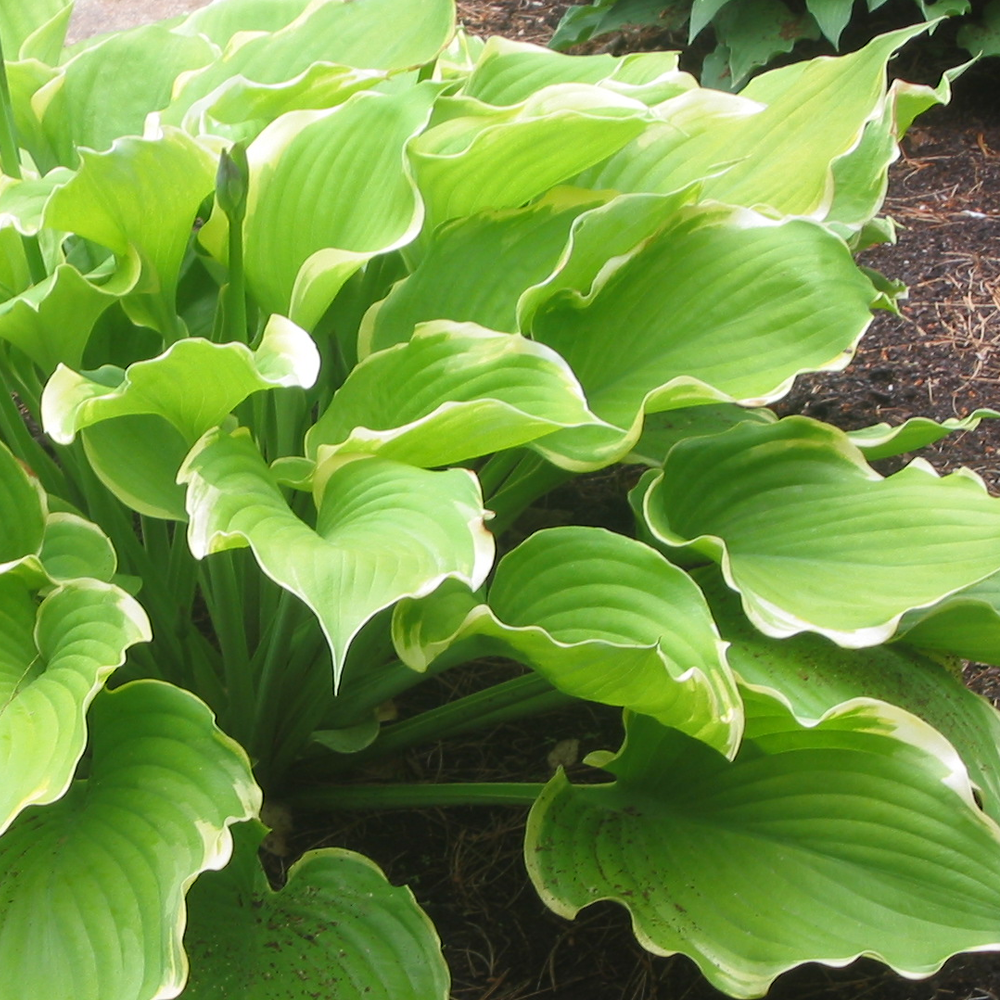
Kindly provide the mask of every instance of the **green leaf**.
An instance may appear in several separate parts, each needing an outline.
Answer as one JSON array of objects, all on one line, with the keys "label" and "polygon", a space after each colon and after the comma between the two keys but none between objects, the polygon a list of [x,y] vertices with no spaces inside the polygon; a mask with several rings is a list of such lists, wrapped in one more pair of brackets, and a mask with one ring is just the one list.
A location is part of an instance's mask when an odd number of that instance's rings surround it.
[{"label": "green leaf", "polygon": [[147,115],[165,108],[170,101],[175,81],[180,74],[206,66],[218,51],[204,37],[180,35],[159,24],[151,24],[129,31],[112,34],[82,51],[60,68],[58,75],[40,89],[32,103],[49,146],[54,163],[76,168],[80,156],[79,147],[103,152],[123,136],[142,136]]},{"label": "green leaf", "polygon": [[352,371],[332,402],[306,436],[306,453],[322,465],[331,455],[375,454],[425,468],[452,465],[470,458],[524,445],[557,429],[598,422],[587,408],[581,388],[565,362],[552,350],[515,334],[500,333],[467,323],[434,322],[419,326],[409,342],[369,356]]},{"label": "green leaf", "polygon": [[338,848],[310,851],[291,867],[282,890],[273,892],[256,856],[264,827],[252,822],[233,829],[237,845],[233,860],[223,871],[201,877],[189,896],[190,918],[184,941],[192,962],[191,978],[183,996],[188,1000],[216,1000],[220,995],[253,1000],[309,1000],[318,996],[357,1000],[373,996],[405,1000],[446,1000],[450,979],[433,926],[406,887],[392,887],[374,863],[359,854]]},{"label": "green leaf", "polygon": [[956,431],[966,432],[976,430],[983,418],[1000,418],[1000,412],[987,408],[980,408],[962,418],[947,418],[940,422],[926,417],[917,417],[906,420],[902,425],[892,426],[884,422],[848,432],[848,436],[852,443],[862,450],[867,460],[872,461],[913,451],[935,442]]},{"label": "green leaf", "polygon": [[[309,330],[314,327],[346,280],[370,258],[409,243],[419,231],[424,213],[404,155],[407,141],[424,127],[439,85],[427,82],[395,96],[361,93],[329,110],[292,112],[267,128],[249,147],[250,186],[244,232],[246,277],[251,291],[264,311],[285,314]],[[227,229],[223,214],[217,210],[201,232],[201,240],[219,260],[227,258]]]},{"label": "green leaf", "polygon": [[312,0],[214,0],[210,3],[192,12],[173,28],[174,33],[188,35],[202,34],[223,51],[238,32],[276,32],[300,17]]},{"label": "green leaf", "polygon": [[608,194],[557,188],[529,207],[485,213],[444,224],[437,230],[415,272],[395,285],[388,296],[365,313],[359,332],[359,349],[362,354],[408,340],[417,323],[440,318],[473,321],[494,330],[527,333],[541,304],[566,291],[587,293],[612,260],[618,267],[631,256],[681,208],[697,196],[694,188],[669,194],[628,195],[609,198]]},{"label": "green leaf", "polygon": [[742,706],[717,633],[701,593],[688,576],[642,543],[598,528],[566,527],[539,531],[500,560],[485,604],[447,590],[420,601],[403,602],[394,615],[394,640],[401,659],[415,669],[424,669],[448,647],[472,638],[488,639],[490,651],[529,665],[560,690],[577,697],[642,712],[703,741],[727,756],[734,756],[742,733]]},{"label": "green leaf", "polygon": [[[697,83],[691,76],[678,70],[678,53],[654,52],[633,53],[622,58],[606,54],[566,56],[546,48],[493,36],[488,41],[473,70],[461,91],[464,95],[494,106],[507,106],[519,104],[544,87],[568,83],[599,85],[650,104],[655,104],[695,87]],[[661,14],[664,5],[660,0],[645,0],[660,8]]]},{"label": "green leaf", "polygon": [[806,6],[810,14],[814,18],[822,33],[834,46],[838,48],[841,35],[850,20],[853,6],[855,0],[806,0]]},{"label": "green leaf", "polygon": [[991,0],[982,8],[982,22],[965,22],[959,30],[957,42],[972,54],[985,56],[1000,55],[1000,0]]},{"label": "green leaf", "polygon": [[187,515],[184,503],[185,491],[176,481],[176,475],[192,444],[175,427],[160,416],[142,414],[119,417],[92,425],[81,432],[87,459],[96,475],[118,499],[132,510],[146,516],[168,520],[187,521]]},{"label": "green leaf", "polygon": [[59,264],[44,280],[0,304],[0,337],[15,345],[32,359],[45,374],[49,375],[61,364],[74,368],[79,367],[94,327],[100,317],[115,301],[135,288],[140,275],[140,265],[134,255],[128,255],[112,274],[113,261],[87,276],[68,263]]},{"label": "green leaf", "polygon": [[1000,663],[1000,574],[994,574],[985,579],[953,594],[928,608],[909,612],[900,622],[896,636],[905,642],[926,650],[992,664]]},{"label": "green leaf", "polygon": [[752,4],[728,4],[719,14],[714,25],[716,36],[729,50],[730,81],[733,89],[741,85],[753,70],[772,61],[776,55],[790,52],[801,38],[818,38],[815,22],[808,16],[797,16],[780,0],[757,0]]},{"label": "green leaf", "polygon": [[358,351],[363,355],[408,341],[418,323],[441,319],[474,322],[495,331],[519,332],[517,310],[521,294],[546,278],[556,269],[576,221],[591,208],[607,203],[607,196],[560,187],[529,207],[484,213],[446,223],[435,232],[425,254],[412,274],[394,285],[389,295],[370,309],[361,322]]},{"label": "green leaf", "polygon": [[108,364],[87,377],[61,365],[45,387],[42,399],[42,416],[46,432],[58,443],[69,444],[80,430],[109,419],[153,413],[169,422],[190,445],[207,430],[221,423],[238,404],[255,392],[289,386],[307,387],[313,385],[319,371],[319,356],[310,335],[282,316],[270,317],[259,345],[255,351],[240,343],[217,344],[194,337],[176,342],[159,357],[131,365],[125,370]]},{"label": "green leaf", "polygon": [[34,0],[30,3],[6,2],[0,5],[0,32],[6,59],[12,62],[19,59],[43,58],[32,51],[23,51],[27,41],[32,35],[72,6],[71,0]]},{"label": "green leaf", "polygon": [[548,905],[567,918],[594,901],[612,898],[628,908],[639,940],[655,954],[689,954],[714,986],[738,997],[762,996],[777,974],[810,960],[841,967],[860,955],[874,956],[911,978],[929,975],[956,951],[996,948],[1000,940],[1000,829],[976,808],[966,773],[950,745],[926,724],[896,707],[862,699],[835,709],[812,727],[801,727],[777,701],[747,692],[748,731],[739,754],[732,763],[703,744],[640,715],[629,718],[624,749],[605,766],[618,780],[608,785],[572,786],[560,772],[546,787],[529,816],[524,854],[532,880]]},{"label": "green leaf", "polygon": [[252,778],[246,754],[215,727],[209,710],[192,695],[164,683],[141,680],[96,697],[90,711],[92,757],[89,780],[78,780],[57,803],[21,814],[0,841],[0,966],[23,994],[39,997],[101,997],[130,1000],[177,995],[185,982],[187,965],[180,942],[185,920],[184,893],[199,872],[224,865],[231,852],[230,824],[256,814],[261,794]]},{"label": "green leaf", "polygon": [[188,457],[177,479],[188,486],[189,546],[197,559],[233,547],[250,546],[263,572],[298,597],[317,615],[331,649],[335,682],[339,679],[347,649],[366,620],[405,597],[418,597],[433,591],[444,579],[455,578],[477,589],[492,565],[493,539],[485,529],[481,495],[475,477],[461,468],[435,473],[375,457],[346,462],[329,474],[320,494],[315,530],[292,513],[247,431],[241,429],[230,436],[217,430],[208,433]]},{"label": "green leaf", "polygon": [[[311,3],[293,20],[274,32],[238,34],[230,41],[223,56],[202,72],[185,77],[176,100],[186,108],[232,78],[241,77],[261,84],[277,84],[286,82],[309,70],[317,61],[368,70],[397,71],[416,68],[432,61],[453,36],[455,23],[455,0],[366,0],[362,3],[338,2]],[[179,31],[190,30],[190,23],[180,25]],[[295,1],[290,9],[298,12],[300,1]],[[224,14],[218,21],[232,23]],[[210,30],[226,31],[217,25]],[[212,12],[200,16],[211,19]]]},{"label": "green leaf", "polygon": [[771,695],[786,704],[801,724],[812,725],[838,706],[857,699],[875,699],[902,708],[930,724],[954,746],[980,792],[984,810],[994,821],[1000,821],[1000,715],[986,699],[970,691],[959,675],[903,643],[848,651],[819,636],[805,634],[785,639],[773,639],[762,634],[749,623],[741,611],[738,596],[729,590],[715,569],[693,574],[706,597],[724,638],[728,643],[727,658],[742,684]]},{"label": "green leaf", "polygon": [[207,95],[190,106],[180,102],[167,109],[162,118],[165,123],[178,124],[192,134],[221,136],[231,140],[252,141],[270,124],[282,115],[296,110],[327,109],[344,102],[356,92],[373,88],[388,78],[388,72],[379,70],[361,70],[324,63],[316,63],[286,83],[262,84],[239,76],[227,79]]},{"label": "green leaf", "polygon": [[731,0],[692,0],[691,7],[689,33],[689,42],[694,40],[716,16],[720,10],[728,4]]},{"label": "green leaf", "polygon": [[[611,187],[619,191],[663,191],[677,189],[693,181],[704,180],[703,197],[746,206],[768,205],[782,214],[827,218],[835,192],[833,171],[836,160],[854,151],[868,122],[881,114],[886,98],[885,65],[894,52],[908,40],[926,29],[922,24],[876,38],[860,51],[836,58],[801,62],[759,75],[736,97],[699,89],[664,103],[656,111],[663,124],[652,125],[640,138],[579,179],[579,183],[598,190]],[[830,94],[839,95],[831,107]]]},{"label": "green leaf", "polygon": [[53,512],[48,515],[39,558],[45,573],[53,581],[68,581],[80,578],[91,578],[108,583],[112,581],[117,569],[117,556],[109,539],[98,526],[73,513],[65,512]]},{"label": "green leaf", "polygon": [[39,480],[0,442],[0,508],[4,513],[0,526],[0,574],[20,565],[27,557],[37,554],[40,550],[45,532],[47,505],[45,494]]},{"label": "green leaf", "polygon": [[136,602],[117,587],[94,580],[73,580],[52,590],[37,608],[28,588],[11,574],[0,576],[0,768],[6,777],[0,789],[0,834],[28,806],[53,802],[67,791],[87,740],[86,710],[112,672],[124,663],[127,649],[136,642],[148,642],[152,637],[146,615]]},{"label": "green leaf", "polygon": [[617,151],[646,129],[648,109],[638,101],[599,87],[583,84],[566,84],[543,89],[519,104],[501,109],[469,100],[460,105],[457,116],[434,126],[411,142],[410,155],[419,188],[427,206],[427,230],[431,230],[439,223],[485,210],[519,207]]},{"label": "green leaf", "polygon": [[927,606],[996,572],[1000,565],[1000,501],[988,495],[980,479],[960,471],[942,479],[921,459],[885,480],[870,468],[842,431],[803,417],[790,417],[771,425],[743,423],[722,434],[682,441],[671,450],[660,473],[638,490],[644,522],[657,540],[680,555],[708,557],[720,563],[729,586],[740,592],[747,617],[761,630],[776,637],[813,630],[849,648],[872,645],[888,640],[906,611]]},{"label": "green leaf", "polygon": [[778,223],[747,211],[713,207],[684,210],[616,270],[606,269],[593,292],[555,298],[534,317],[533,335],[564,356],[584,388],[590,409],[614,428],[558,432],[536,446],[552,462],[568,468],[593,468],[620,458],[632,448],[641,432],[643,414],[727,400],[754,407],[783,396],[796,375],[809,370],[836,370],[843,367],[870,321],[871,283],[858,272],[845,245],[820,226],[800,219]]},{"label": "green leaf", "polygon": [[107,153],[81,152],[82,166],[75,176],[50,196],[44,214],[44,225],[77,234],[110,249],[120,260],[135,252],[142,263],[143,275],[139,285],[123,302],[135,321],[157,329],[171,340],[179,339],[181,323],[176,314],[176,293],[182,261],[189,242],[195,217],[203,200],[214,189],[216,162],[208,150],[180,131],[167,128],[155,137],[117,139]]},{"label": "green leaf", "polygon": [[744,421],[769,424],[778,419],[772,410],[764,408],[750,409],[727,403],[714,405],[695,406],[648,415],[645,420],[641,437],[625,460],[629,462],[654,467],[660,467],[673,445],[689,437],[716,434]]}]

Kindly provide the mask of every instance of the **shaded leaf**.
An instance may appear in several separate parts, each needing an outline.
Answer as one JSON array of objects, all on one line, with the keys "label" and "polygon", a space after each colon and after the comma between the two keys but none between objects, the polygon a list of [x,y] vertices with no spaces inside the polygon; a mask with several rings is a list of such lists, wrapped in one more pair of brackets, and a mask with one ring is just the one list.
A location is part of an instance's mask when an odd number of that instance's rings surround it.
[{"label": "shaded leaf", "polygon": [[309,1000],[318,996],[334,996],[339,1000],[379,996],[402,1000],[446,1000],[450,980],[435,930],[407,888],[392,887],[375,864],[357,853],[337,848],[309,851],[289,869],[287,881],[277,893],[271,889],[256,855],[264,827],[252,822],[233,829],[237,845],[233,860],[223,871],[200,878],[189,896],[190,920],[184,941],[192,963],[191,979],[183,995],[191,1000],[213,1000],[222,995],[254,1000]]}]

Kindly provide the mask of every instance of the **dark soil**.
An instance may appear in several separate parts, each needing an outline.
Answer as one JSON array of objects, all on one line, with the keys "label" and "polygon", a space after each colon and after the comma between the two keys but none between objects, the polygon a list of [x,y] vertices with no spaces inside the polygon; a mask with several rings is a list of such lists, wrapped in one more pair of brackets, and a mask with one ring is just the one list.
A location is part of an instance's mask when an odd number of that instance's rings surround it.
[{"label": "dark soil", "polygon": [[[894,168],[885,211],[900,224],[898,245],[869,251],[863,262],[911,286],[900,317],[880,313],[847,372],[802,377],[779,411],[805,413],[849,429],[921,415],[944,419],[1000,403],[1000,71],[990,66],[960,80],[952,106],[926,115],[905,142],[903,157]],[[465,808],[333,816],[300,817],[296,847],[347,846],[372,856],[395,882],[408,883],[439,929],[453,976],[453,1000],[721,1000],[688,959],[653,957],[635,943],[624,908],[608,903],[591,906],[572,923],[547,912],[527,881],[521,854],[523,809]],[[394,762],[392,780],[541,781],[551,776],[550,753],[578,739],[578,760],[592,749],[617,747],[621,729],[615,711],[581,705],[536,721],[498,728],[469,741],[450,741],[419,749]],[[984,954],[957,957],[933,978],[916,982],[902,979],[875,962],[862,959],[843,970],[807,965],[780,978],[768,996],[783,1000],[1000,1000],[1000,956]],[[469,0],[458,5],[469,31],[545,43],[566,5],[539,0]],[[986,420],[978,432],[954,435],[922,453],[941,471],[965,465],[981,475],[993,493],[1000,495],[1000,422]],[[600,475],[551,499],[555,519],[564,507],[588,511],[588,521],[620,528],[623,472]],[[443,700],[475,690],[518,668],[481,664],[434,682],[440,687],[420,694]],[[967,673],[973,687],[994,700],[1000,692],[997,670],[971,665]],[[579,763],[567,769],[574,781],[596,780],[599,774]],[[908,67],[919,72],[906,78],[929,81],[934,67]],[[426,706],[402,702],[405,715]]]}]

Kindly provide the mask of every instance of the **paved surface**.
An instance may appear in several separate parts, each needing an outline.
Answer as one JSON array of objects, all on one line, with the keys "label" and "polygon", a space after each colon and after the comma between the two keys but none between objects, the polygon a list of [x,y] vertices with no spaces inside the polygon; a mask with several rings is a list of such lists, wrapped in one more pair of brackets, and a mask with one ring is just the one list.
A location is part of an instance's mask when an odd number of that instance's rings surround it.
[{"label": "paved surface", "polygon": [[181,15],[207,5],[208,0],[77,0],[70,26],[68,39],[70,43],[94,35],[121,30],[141,24]]}]

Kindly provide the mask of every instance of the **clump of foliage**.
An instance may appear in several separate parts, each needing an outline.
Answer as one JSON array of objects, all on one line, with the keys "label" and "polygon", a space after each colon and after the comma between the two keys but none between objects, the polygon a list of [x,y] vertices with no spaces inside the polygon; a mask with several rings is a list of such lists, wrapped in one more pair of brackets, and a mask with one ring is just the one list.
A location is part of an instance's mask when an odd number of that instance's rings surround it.
[{"label": "clump of foliage", "polygon": [[[878,307],[893,307],[893,283],[857,267],[851,253],[891,231],[877,216],[900,134],[948,90],[885,82],[886,62],[920,27],[880,37],[858,52],[766,73],[736,96],[699,87],[670,54],[571,57],[521,43],[456,37],[452,0],[221,0],[185,18],[62,49],[69,8],[60,0],[0,2],[9,101],[1,130],[0,481],[0,966],[4,999],[148,1000],[165,996],[446,998],[449,977],[434,929],[407,889],[393,887],[366,857],[340,849],[307,853],[273,889],[257,861],[262,803],[331,808],[495,802],[531,805],[524,848],[529,877],[548,906],[569,917],[597,899],[618,900],[650,951],[689,954],[714,984],[736,996],[760,996],[779,973],[808,960],[840,965],[863,953],[919,978],[959,950],[1000,948],[1000,719],[946,664],[958,655],[1000,664],[1000,504],[969,471],[940,477],[921,459],[884,479],[868,460],[909,451],[986,415],[852,432],[767,410],[802,372],[843,368]],[[627,739],[588,760],[608,773],[605,783],[383,785],[357,780],[372,758],[457,730],[563,705],[577,698],[623,708]],[[624,460],[649,467],[631,496],[641,539],[573,524],[539,531],[510,547],[523,512],[559,483]],[[384,725],[379,708],[428,676],[497,652],[531,668],[525,675],[442,708]]]},{"label": "clump of foliage", "polygon": [[[838,48],[847,25],[884,12],[887,0],[868,0],[862,5],[850,0],[752,0],[596,0],[592,4],[572,6],[565,13],[550,44],[560,51],[601,39],[624,28],[685,37],[689,46],[712,35],[715,45],[705,54],[701,67],[701,82],[706,86],[737,91],[754,71],[791,52],[801,42],[824,40],[833,51]],[[896,0],[898,6],[915,7],[912,14],[929,20],[958,15],[969,15],[958,34],[958,43],[974,55],[1000,55],[1000,0],[985,3],[968,0]],[[868,38],[878,32],[868,29]]]}]

